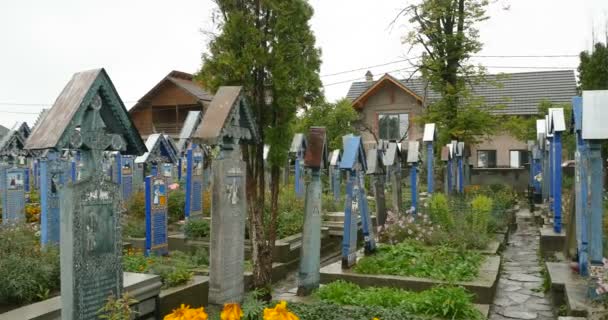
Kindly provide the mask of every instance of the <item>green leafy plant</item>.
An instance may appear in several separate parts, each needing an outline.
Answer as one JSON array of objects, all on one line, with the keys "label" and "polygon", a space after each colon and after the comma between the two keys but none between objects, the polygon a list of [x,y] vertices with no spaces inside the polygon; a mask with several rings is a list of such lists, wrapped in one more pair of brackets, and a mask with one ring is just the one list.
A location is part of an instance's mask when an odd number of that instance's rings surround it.
[{"label": "green leafy plant", "polygon": [[377,306],[387,308],[399,308],[412,314],[428,316],[436,318],[459,319],[483,319],[482,315],[475,308],[472,302],[472,295],[461,287],[438,286],[421,292],[413,292],[394,288],[378,287],[362,288],[354,284],[342,281],[336,281],[321,287],[315,294],[321,301],[343,305],[360,306]]},{"label": "green leafy plant", "polygon": [[468,223],[469,227],[469,232],[480,233],[487,233],[488,223],[493,205],[493,200],[486,196],[480,195],[475,197],[471,203],[472,208],[472,212],[467,218]]},{"label": "green leafy plant", "polygon": [[458,251],[446,246],[425,246],[418,242],[412,241],[407,241],[396,245],[384,245],[379,247],[377,253],[371,256],[367,256],[361,259],[354,268],[355,273],[368,274],[379,274],[403,276],[410,276],[455,282],[464,281],[472,281],[478,274],[480,265],[484,261],[484,257],[480,253],[469,251]]},{"label": "green leafy plant", "polygon": [[186,254],[178,251],[172,251],[170,256],[161,256],[151,255],[147,258],[142,252],[130,249],[123,256],[123,270],[129,272],[133,272],[155,274],[160,276],[164,288],[172,287],[186,283],[191,280],[193,276],[192,269],[208,266],[208,260],[207,256],[204,252],[200,252],[193,255]]},{"label": "green leafy plant", "polygon": [[209,236],[210,232],[210,228],[209,221],[205,219],[188,219],[185,225],[184,230],[185,235],[189,238],[196,239],[200,239]]},{"label": "green leafy plant", "polygon": [[430,218],[433,223],[440,225],[447,230],[452,230],[454,227],[454,221],[453,217],[450,213],[450,209],[448,203],[447,197],[440,193],[436,193],[432,195],[429,201],[429,208]]},{"label": "green leafy plant", "polygon": [[133,216],[124,216],[122,224],[122,231],[123,237],[128,238],[144,238],[146,232],[145,227],[145,223],[144,219],[139,217]]},{"label": "green leafy plant", "polygon": [[106,304],[98,311],[99,315],[99,319],[116,320],[129,320],[133,318],[137,313],[136,311],[132,310],[130,306],[138,302],[137,300],[130,297],[128,293],[124,293],[122,297],[117,299],[112,295],[108,298]]},{"label": "green leafy plant", "polygon": [[183,220],[185,217],[184,211],[185,207],[185,192],[180,189],[176,189],[178,190],[173,190],[168,193],[168,223],[174,223],[178,221]]},{"label": "green leafy plant", "polygon": [[0,226],[0,280],[0,304],[20,305],[48,298],[51,294],[59,290],[60,280],[59,249],[51,245],[42,250],[40,246],[40,240],[36,229],[28,225],[20,226]]},{"label": "green leafy plant", "polygon": [[145,196],[143,191],[137,191],[132,194],[130,199],[128,200],[126,205],[127,211],[128,216],[136,217],[141,219],[145,218]]}]

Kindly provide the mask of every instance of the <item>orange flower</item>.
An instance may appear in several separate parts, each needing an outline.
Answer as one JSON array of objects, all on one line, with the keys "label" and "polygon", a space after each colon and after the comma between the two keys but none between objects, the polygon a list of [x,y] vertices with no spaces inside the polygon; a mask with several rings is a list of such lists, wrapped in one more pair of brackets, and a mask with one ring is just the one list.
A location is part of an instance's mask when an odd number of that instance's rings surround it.
[{"label": "orange flower", "polygon": [[227,303],[229,304],[225,304],[223,309],[221,313],[221,320],[240,320],[243,316],[243,312],[238,304],[234,303]]},{"label": "orange flower", "polygon": [[165,316],[163,320],[179,320],[183,319],[183,318],[189,310],[190,306],[182,304],[179,308],[172,310],[174,311],[170,314]]},{"label": "orange flower", "polygon": [[296,315],[292,313],[287,310],[287,303],[284,301],[280,301],[275,307],[271,309],[266,307],[264,310],[263,320],[300,320]]}]

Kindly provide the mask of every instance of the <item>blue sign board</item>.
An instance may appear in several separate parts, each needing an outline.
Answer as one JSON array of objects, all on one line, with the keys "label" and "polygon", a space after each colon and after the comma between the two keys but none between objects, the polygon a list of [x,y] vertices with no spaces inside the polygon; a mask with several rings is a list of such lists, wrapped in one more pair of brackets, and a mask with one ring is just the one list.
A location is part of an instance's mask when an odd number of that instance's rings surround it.
[{"label": "blue sign board", "polygon": [[145,255],[155,254],[160,255],[164,255],[168,254],[168,189],[167,184],[164,178],[155,176],[148,176],[145,180],[145,193],[146,199],[145,203],[146,211],[146,228]]},{"label": "blue sign board", "polygon": [[24,169],[15,167],[9,168],[3,167],[0,175],[1,183],[3,187],[2,205],[3,209],[3,224],[23,223],[26,222],[24,208],[25,210],[25,174]]},{"label": "blue sign board", "polygon": [[64,171],[63,168],[63,162],[56,153],[50,151],[46,158],[40,160],[40,178],[41,217],[40,221],[41,225],[41,243],[43,246],[49,244],[59,244],[60,238],[60,207],[59,190],[62,185]]}]

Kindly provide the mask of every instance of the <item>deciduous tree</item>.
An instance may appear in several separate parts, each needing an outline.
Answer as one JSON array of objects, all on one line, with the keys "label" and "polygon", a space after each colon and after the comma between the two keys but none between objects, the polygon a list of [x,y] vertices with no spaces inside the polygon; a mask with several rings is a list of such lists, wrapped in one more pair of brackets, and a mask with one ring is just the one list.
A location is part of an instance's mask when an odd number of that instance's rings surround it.
[{"label": "deciduous tree", "polygon": [[[214,21],[217,32],[209,32],[211,36],[208,51],[202,55],[202,67],[197,77],[205,87],[212,91],[223,85],[243,85],[249,97],[261,134],[261,141],[256,145],[242,148],[247,168],[248,221],[250,226],[250,238],[252,243],[253,283],[255,287],[268,290],[266,298],[270,298],[270,291],[272,264],[272,254],[277,234],[278,202],[280,166],[285,163],[290,142],[290,129],[295,118],[297,109],[322,97],[319,75],[320,61],[320,51],[315,45],[315,39],[309,24],[314,11],[306,0],[215,0],[217,7]],[[265,192],[263,149],[264,144],[271,145],[268,160],[270,167],[270,197],[271,213],[267,219],[264,214]]]}]

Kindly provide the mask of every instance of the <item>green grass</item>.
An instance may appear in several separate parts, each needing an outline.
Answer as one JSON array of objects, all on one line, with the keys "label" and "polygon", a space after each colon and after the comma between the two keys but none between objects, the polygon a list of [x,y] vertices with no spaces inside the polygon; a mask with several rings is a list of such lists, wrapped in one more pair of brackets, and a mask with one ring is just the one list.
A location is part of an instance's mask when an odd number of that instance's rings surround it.
[{"label": "green grass", "polygon": [[361,288],[354,284],[342,281],[337,281],[322,287],[316,292],[315,296],[324,302],[342,305],[365,307],[380,307],[390,309],[397,309],[409,314],[422,315],[436,318],[455,319],[483,319],[482,315],[474,306],[472,302],[472,295],[468,293],[462,287],[436,287],[420,292],[414,292],[391,288]]},{"label": "green grass", "polygon": [[451,282],[466,281],[472,281],[478,274],[479,268],[484,259],[482,255],[478,253],[470,251],[457,251],[446,246],[425,246],[419,243],[411,241],[407,241],[396,245],[392,245],[380,246],[376,254],[362,258],[354,268],[354,272],[362,274],[378,274],[427,278]]}]

